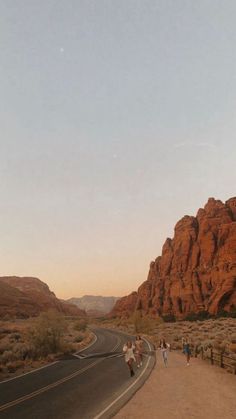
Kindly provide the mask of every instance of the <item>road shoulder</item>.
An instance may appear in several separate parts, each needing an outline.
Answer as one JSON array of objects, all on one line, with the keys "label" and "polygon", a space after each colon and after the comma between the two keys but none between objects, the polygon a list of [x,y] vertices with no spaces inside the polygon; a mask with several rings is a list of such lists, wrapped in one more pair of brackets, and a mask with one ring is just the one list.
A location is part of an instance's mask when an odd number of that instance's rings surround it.
[{"label": "road shoulder", "polygon": [[135,419],[150,417],[164,419],[223,419],[235,419],[236,403],[235,395],[236,393],[236,377],[217,367],[212,366],[201,360],[193,358],[189,367],[186,364],[185,357],[181,354],[175,352],[171,352],[169,358],[169,364],[167,368],[164,367],[160,354],[158,353],[156,365],[152,373],[149,378],[143,386],[134,396],[119,412],[114,419]]}]

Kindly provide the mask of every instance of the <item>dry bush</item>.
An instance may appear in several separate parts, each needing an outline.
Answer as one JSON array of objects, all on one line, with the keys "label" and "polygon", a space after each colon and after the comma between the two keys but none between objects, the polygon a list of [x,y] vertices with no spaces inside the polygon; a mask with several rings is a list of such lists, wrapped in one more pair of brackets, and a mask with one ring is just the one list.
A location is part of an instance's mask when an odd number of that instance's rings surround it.
[{"label": "dry bush", "polygon": [[137,310],[130,319],[134,326],[134,329],[135,333],[139,333],[150,334],[154,329],[156,325],[156,320],[149,318],[151,317],[143,316],[141,312]]},{"label": "dry bush", "polygon": [[84,337],[84,335],[80,334],[79,334],[74,338],[74,342],[77,343],[79,343],[83,341]]},{"label": "dry bush", "polygon": [[9,373],[13,373],[17,371],[16,370],[23,367],[24,366],[24,362],[22,361],[14,361],[12,362],[8,362],[6,366]]},{"label": "dry bush", "polygon": [[75,324],[74,325],[74,330],[81,332],[84,331],[82,332],[86,331],[88,325],[88,321],[84,318],[80,318],[82,319],[77,320]]},{"label": "dry bush", "polygon": [[13,351],[15,355],[16,359],[23,360],[30,357],[32,353],[32,348],[29,344],[25,343],[23,343],[19,342],[15,344],[13,348]]},{"label": "dry bush", "polygon": [[13,332],[15,333],[11,333],[9,336],[9,340],[12,342],[19,341],[21,338],[21,334],[17,332]]},{"label": "dry bush", "polygon": [[225,318],[223,319],[210,319],[203,321],[190,322],[186,321],[181,321],[174,323],[166,323],[156,326],[153,333],[154,339],[157,343],[162,336],[171,344],[172,349],[182,349],[182,337],[189,337],[194,355],[200,354],[203,348],[208,351],[212,348],[218,351],[228,353],[231,357],[233,354],[231,343],[236,343],[236,319]]},{"label": "dry bush", "polygon": [[14,361],[15,360],[15,356],[13,352],[14,351],[7,350],[5,351],[4,351],[1,357],[1,363],[4,365],[11,361]]},{"label": "dry bush", "polygon": [[9,340],[3,339],[5,340],[0,343],[0,354],[4,353],[6,351],[11,350],[13,345],[9,342]]},{"label": "dry bush", "polygon": [[37,318],[35,322],[35,326],[29,331],[29,338],[30,346],[32,350],[32,355],[36,358],[40,357],[44,357],[51,353],[55,353],[63,351],[63,343],[62,338],[65,332],[66,328],[66,323],[64,317],[59,313],[55,311],[50,310],[49,312],[43,313]]}]

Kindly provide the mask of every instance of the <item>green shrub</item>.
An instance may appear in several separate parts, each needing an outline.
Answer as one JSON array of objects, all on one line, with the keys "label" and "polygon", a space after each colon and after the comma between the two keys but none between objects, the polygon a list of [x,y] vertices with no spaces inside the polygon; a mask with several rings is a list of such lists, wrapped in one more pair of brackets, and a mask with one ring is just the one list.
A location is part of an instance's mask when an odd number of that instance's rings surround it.
[{"label": "green shrub", "polygon": [[82,342],[84,338],[82,334],[77,335],[74,339],[74,342],[77,343],[78,343]]},{"label": "green shrub", "polygon": [[74,326],[74,330],[83,332],[86,331],[88,323],[87,320],[88,319],[82,318],[78,320],[77,321]]},{"label": "green shrub", "polygon": [[155,325],[155,320],[147,316],[144,316],[140,310],[136,310],[131,317],[130,320],[134,327],[134,332],[137,333],[142,333],[149,334],[154,329]]},{"label": "green shrub", "polygon": [[235,308],[230,312],[228,312],[223,310],[217,313],[216,317],[219,318],[236,318],[236,310]]},{"label": "green shrub", "polygon": [[211,317],[210,314],[206,311],[200,311],[202,312],[194,313],[190,313],[186,316],[184,320],[189,321],[195,321],[197,320],[202,321],[208,319],[212,318]]},{"label": "green shrub", "polygon": [[61,351],[63,344],[62,338],[66,329],[66,323],[64,318],[60,313],[51,310],[47,312],[40,314],[35,323],[35,326],[30,330],[29,335],[29,339],[33,354],[33,357],[37,358],[40,357],[44,357],[51,353],[56,353]]},{"label": "green shrub", "polygon": [[166,314],[168,315],[163,315],[162,318],[164,322],[169,322],[171,323],[176,322],[176,318],[174,314]]}]

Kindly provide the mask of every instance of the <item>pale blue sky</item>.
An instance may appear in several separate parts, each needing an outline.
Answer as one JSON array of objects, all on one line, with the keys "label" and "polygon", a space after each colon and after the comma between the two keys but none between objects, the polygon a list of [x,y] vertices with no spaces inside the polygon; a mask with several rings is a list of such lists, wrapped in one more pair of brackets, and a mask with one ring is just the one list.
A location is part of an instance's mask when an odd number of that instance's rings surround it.
[{"label": "pale blue sky", "polygon": [[236,174],[234,169],[236,157],[235,133],[236,127],[236,2],[212,0],[142,0],[86,0],[1,0],[0,5],[0,120],[1,126],[0,149],[0,235],[0,274],[33,275],[48,283],[60,298],[86,294],[123,295],[136,288],[146,278],[150,260],[159,255],[165,238],[173,235],[173,228],[178,219],[186,214],[195,214],[211,195],[224,201],[235,194]]}]

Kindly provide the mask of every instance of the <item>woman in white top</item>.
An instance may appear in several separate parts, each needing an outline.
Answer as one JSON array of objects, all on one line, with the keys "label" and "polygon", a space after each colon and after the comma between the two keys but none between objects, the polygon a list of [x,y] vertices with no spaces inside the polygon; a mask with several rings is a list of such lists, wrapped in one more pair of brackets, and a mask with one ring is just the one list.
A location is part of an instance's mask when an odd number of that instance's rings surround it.
[{"label": "woman in white top", "polygon": [[131,343],[133,342],[129,341],[124,345],[123,350],[124,354],[125,352],[125,362],[127,363],[130,373],[131,377],[134,376],[133,365],[134,360],[135,362],[135,357],[134,352],[135,346]]},{"label": "woman in white top", "polygon": [[160,342],[159,347],[162,353],[164,363],[167,368],[167,352],[170,347],[170,345],[169,344],[165,342],[165,339],[161,339]]}]

